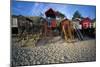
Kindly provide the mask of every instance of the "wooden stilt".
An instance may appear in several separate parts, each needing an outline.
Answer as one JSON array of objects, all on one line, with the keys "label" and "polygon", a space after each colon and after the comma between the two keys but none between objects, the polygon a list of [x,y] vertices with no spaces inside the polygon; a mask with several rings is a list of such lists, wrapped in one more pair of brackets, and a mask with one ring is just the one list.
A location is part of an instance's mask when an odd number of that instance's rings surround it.
[{"label": "wooden stilt", "polygon": [[64,33],[64,37],[67,42],[68,37],[67,39],[67,36],[64,26],[62,26],[62,29]]}]

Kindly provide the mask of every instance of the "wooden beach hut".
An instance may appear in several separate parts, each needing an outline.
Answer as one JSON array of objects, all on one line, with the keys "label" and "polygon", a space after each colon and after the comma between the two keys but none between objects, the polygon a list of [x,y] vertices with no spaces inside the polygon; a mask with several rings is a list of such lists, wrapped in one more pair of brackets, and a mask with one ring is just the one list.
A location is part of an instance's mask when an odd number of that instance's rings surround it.
[{"label": "wooden beach hut", "polygon": [[51,8],[49,9],[45,12],[46,17],[45,26],[45,37],[48,33],[48,35],[53,35],[54,30],[56,30],[57,25],[56,16],[56,12]]},{"label": "wooden beach hut", "polygon": [[65,19],[61,21],[61,26],[62,32],[64,35],[64,37],[66,41],[71,40],[75,39],[74,38],[74,30],[73,25],[71,21],[67,19]]}]

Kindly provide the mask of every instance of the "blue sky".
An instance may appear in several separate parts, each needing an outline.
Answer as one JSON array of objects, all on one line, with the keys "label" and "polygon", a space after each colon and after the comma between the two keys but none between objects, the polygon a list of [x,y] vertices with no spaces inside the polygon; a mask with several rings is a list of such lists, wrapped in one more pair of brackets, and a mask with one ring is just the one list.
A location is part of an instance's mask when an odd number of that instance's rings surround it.
[{"label": "blue sky", "polygon": [[65,14],[66,17],[70,19],[71,19],[74,13],[74,12],[78,10],[81,14],[83,17],[90,17],[92,19],[96,17],[96,7],[94,6],[78,5],[66,4],[62,4],[48,3],[43,3],[29,2],[24,2],[16,1],[12,1],[11,9],[12,15],[17,15],[32,16],[38,16],[42,13],[43,15],[47,9],[48,10],[50,8],[55,9],[53,10],[58,11],[64,14]]}]

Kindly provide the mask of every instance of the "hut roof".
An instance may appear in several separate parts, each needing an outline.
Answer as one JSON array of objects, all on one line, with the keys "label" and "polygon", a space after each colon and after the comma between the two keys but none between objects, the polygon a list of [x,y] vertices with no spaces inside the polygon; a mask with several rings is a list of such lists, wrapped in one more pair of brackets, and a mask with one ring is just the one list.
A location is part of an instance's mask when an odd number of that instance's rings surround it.
[{"label": "hut roof", "polygon": [[48,14],[55,14],[55,11],[51,8],[49,9],[45,12],[46,16]]},{"label": "hut roof", "polygon": [[51,17],[55,18],[56,16],[56,12],[51,8],[49,9],[45,12],[45,14],[47,17]]},{"label": "hut roof", "polygon": [[64,19],[60,22],[68,21],[70,20],[66,18],[67,19]]},{"label": "hut roof", "polygon": [[92,22],[92,20],[88,17],[84,18],[80,23],[87,22]]}]

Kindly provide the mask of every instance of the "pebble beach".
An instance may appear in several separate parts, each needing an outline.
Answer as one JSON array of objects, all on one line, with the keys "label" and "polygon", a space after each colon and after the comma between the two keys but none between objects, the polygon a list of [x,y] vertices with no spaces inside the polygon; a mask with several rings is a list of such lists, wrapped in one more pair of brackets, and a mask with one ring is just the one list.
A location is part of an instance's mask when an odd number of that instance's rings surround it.
[{"label": "pebble beach", "polygon": [[56,37],[52,39],[45,44],[41,42],[39,43],[35,46],[31,46],[21,47],[17,45],[21,45],[20,44],[14,43],[12,42],[11,62],[12,66],[23,66],[34,65],[49,64],[68,63],[86,62],[92,61],[96,61],[96,43],[95,39],[91,39],[82,41],[78,41],[73,43],[68,43],[64,41],[64,40],[59,37]]}]

